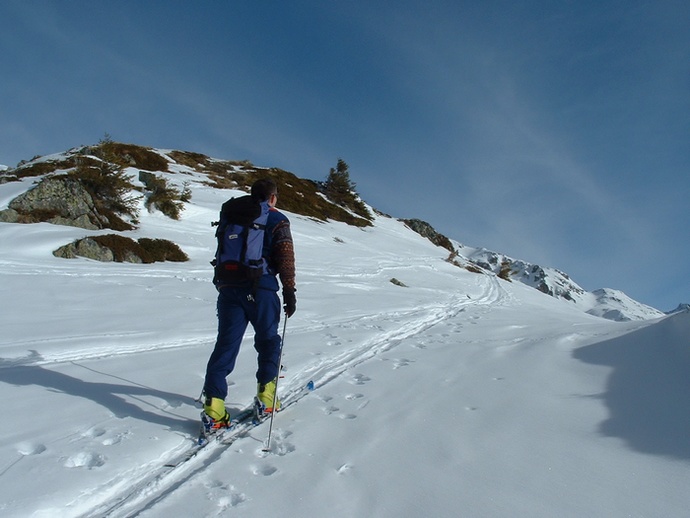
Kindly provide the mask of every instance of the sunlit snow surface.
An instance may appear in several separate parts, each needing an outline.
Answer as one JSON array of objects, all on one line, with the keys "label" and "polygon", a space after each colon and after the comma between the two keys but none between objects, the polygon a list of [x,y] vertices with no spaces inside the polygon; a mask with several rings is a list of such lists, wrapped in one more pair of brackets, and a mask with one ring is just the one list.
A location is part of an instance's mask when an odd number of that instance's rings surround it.
[{"label": "sunlit snow surface", "polygon": [[[681,313],[664,319],[619,323],[601,319],[519,283],[470,272],[446,262],[447,254],[391,218],[377,217],[374,228],[362,229],[291,216],[298,266],[298,312],[288,322],[280,393],[296,393],[311,380],[316,388],[275,417],[271,452],[262,452],[269,426],[260,425],[225,449],[214,447],[176,469],[164,466],[194,444],[200,410],[193,401],[201,391],[205,366],[215,338],[215,298],[209,262],[215,245],[211,225],[222,202],[233,193],[192,185],[193,196],[179,223],[144,209],[136,236],[175,240],[190,257],[190,263],[112,264],[54,258],[51,251],[89,233],[83,230],[46,224],[25,225],[0,223],[0,466],[0,515],[5,516],[317,516],[646,517],[684,516],[690,506],[690,313]],[[232,413],[250,402],[254,389],[255,355],[249,333],[230,383],[227,405]],[[0,209],[29,184],[0,184]]]}]

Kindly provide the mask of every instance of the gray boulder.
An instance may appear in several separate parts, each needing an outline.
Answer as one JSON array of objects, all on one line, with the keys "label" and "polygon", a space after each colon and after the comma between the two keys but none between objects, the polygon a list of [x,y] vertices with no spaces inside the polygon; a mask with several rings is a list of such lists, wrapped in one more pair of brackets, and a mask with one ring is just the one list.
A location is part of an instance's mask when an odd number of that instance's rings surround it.
[{"label": "gray boulder", "polygon": [[52,253],[57,257],[71,259],[78,257],[83,257],[103,262],[113,262],[114,256],[112,250],[99,244],[95,240],[88,238],[84,238],[59,248]]},{"label": "gray boulder", "polygon": [[8,209],[0,212],[0,221],[19,222],[28,222],[45,221],[56,224],[72,226],[93,230],[104,228],[105,218],[99,216],[92,197],[82,184],[76,179],[66,177],[44,178],[37,186],[19,196],[10,202]]}]

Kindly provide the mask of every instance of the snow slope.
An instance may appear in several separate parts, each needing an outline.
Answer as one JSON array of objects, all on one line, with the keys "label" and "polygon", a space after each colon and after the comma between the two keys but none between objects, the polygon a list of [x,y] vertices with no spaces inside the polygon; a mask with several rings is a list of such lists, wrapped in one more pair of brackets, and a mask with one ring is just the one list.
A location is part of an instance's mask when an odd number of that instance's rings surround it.
[{"label": "snow slope", "polygon": [[[690,312],[646,321],[614,322],[583,313],[568,302],[549,297],[522,284],[505,282],[490,274],[475,274],[444,261],[448,254],[393,219],[377,216],[374,228],[360,229],[291,215],[298,262],[298,312],[288,321],[281,393],[291,395],[313,379],[316,389],[276,416],[271,453],[261,452],[269,427],[258,426],[225,450],[215,446],[177,469],[164,466],[191,446],[198,429],[197,398],[215,333],[215,297],[208,263],[214,246],[211,226],[221,203],[232,193],[192,184],[193,195],[180,223],[157,213],[142,212],[141,227],[133,236],[166,238],[177,242],[190,257],[190,263],[110,264],[54,258],[51,251],[87,233],[83,230],[46,224],[0,224],[0,411],[0,515],[5,516],[313,516],[652,517],[685,516],[690,502],[690,442],[687,437],[690,420]],[[231,381],[228,408],[237,410],[252,400],[255,357],[248,335]],[[18,184],[0,185],[0,203],[7,204]],[[395,277],[408,287],[392,284]]]}]

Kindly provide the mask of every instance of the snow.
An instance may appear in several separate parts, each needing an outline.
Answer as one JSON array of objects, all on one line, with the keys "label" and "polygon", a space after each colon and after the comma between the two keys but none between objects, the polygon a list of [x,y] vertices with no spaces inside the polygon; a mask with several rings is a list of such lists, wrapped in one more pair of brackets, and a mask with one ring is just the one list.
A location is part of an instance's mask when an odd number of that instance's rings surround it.
[{"label": "snow", "polygon": [[[298,269],[298,312],[287,323],[282,394],[293,394],[312,379],[317,387],[275,417],[271,452],[262,452],[269,426],[260,425],[225,449],[215,445],[176,469],[164,466],[191,446],[198,431],[199,407],[193,402],[201,390],[205,365],[215,338],[215,299],[209,263],[214,248],[212,222],[222,202],[234,192],[214,190],[193,182],[193,194],[180,222],[142,210],[140,229],[131,235],[172,239],[192,258],[188,263],[112,264],[54,258],[51,251],[89,232],[47,224],[24,225],[0,223],[0,409],[0,514],[5,517],[46,516],[305,516],[658,517],[685,516],[689,505],[690,419],[690,312],[655,319],[612,323],[517,282],[507,283],[492,274],[475,274],[446,262],[447,254],[394,219],[378,216],[373,227],[364,230],[333,222],[321,223],[291,214]],[[248,333],[231,381],[227,407],[235,412],[252,400],[255,354]],[[5,207],[19,187],[15,181],[0,187],[0,199]],[[392,285],[391,277],[408,287]]]},{"label": "snow", "polygon": [[577,305],[580,309],[593,315],[617,321],[640,320],[654,319],[664,316],[663,312],[634,300],[621,291],[609,288],[599,289],[592,292],[586,291],[576,283],[565,273],[550,267],[544,267],[513,258],[484,248],[475,248],[455,243],[456,249],[461,256],[497,274],[507,265],[510,271],[510,280],[516,280],[534,288]]}]

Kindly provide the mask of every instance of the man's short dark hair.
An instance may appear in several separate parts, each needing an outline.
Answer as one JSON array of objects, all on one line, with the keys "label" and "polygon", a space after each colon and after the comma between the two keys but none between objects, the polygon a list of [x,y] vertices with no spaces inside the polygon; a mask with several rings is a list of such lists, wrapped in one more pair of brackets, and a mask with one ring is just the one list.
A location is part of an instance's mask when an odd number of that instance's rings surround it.
[{"label": "man's short dark hair", "polygon": [[261,202],[265,201],[269,199],[272,194],[277,194],[277,184],[271,179],[267,178],[258,180],[252,185],[251,190],[251,196],[258,201]]}]

